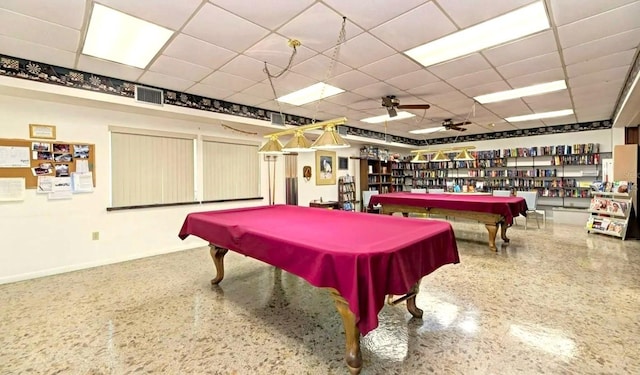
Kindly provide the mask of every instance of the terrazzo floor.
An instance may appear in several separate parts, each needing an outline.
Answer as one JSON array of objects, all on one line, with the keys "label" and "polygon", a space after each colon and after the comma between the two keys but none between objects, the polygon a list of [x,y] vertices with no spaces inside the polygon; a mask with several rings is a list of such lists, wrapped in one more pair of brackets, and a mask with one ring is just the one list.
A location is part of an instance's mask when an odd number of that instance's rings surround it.
[{"label": "terrazzo floor", "polygon": [[[349,374],[343,360],[344,340],[340,318],[327,291],[310,286],[302,279],[255,260],[231,252],[225,257],[226,278],[218,288],[208,282],[215,275],[207,247],[0,286],[0,374]],[[462,263],[444,266],[423,279],[417,303],[425,312],[422,320],[412,319],[404,306],[385,306],[380,313],[380,326],[362,339],[363,374],[640,374],[640,242],[586,233],[581,227],[547,223],[546,228],[525,230],[521,224],[508,230],[512,242],[504,247],[499,239],[497,254],[488,250],[486,229],[479,223],[453,221]]]}]

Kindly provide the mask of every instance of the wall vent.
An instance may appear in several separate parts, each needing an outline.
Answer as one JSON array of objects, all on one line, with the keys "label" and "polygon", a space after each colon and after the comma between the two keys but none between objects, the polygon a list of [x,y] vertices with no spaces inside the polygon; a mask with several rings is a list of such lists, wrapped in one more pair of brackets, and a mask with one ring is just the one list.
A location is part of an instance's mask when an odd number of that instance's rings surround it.
[{"label": "wall vent", "polygon": [[162,90],[141,86],[135,85],[135,101],[159,105],[163,105],[163,92]]},{"label": "wall vent", "polygon": [[345,126],[340,126],[340,125],[336,127],[337,129],[338,134],[346,136],[347,135],[347,127]]},{"label": "wall vent", "polygon": [[273,113],[272,111],[271,116],[271,124],[273,125],[277,125],[284,126],[284,120],[283,115],[282,115],[279,113]]}]

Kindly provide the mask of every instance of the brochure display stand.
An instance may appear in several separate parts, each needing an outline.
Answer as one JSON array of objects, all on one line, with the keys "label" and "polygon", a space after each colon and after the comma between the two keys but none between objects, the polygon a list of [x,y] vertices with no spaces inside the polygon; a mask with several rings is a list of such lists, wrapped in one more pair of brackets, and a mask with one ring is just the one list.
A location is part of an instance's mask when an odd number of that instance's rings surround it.
[{"label": "brochure display stand", "polygon": [[633,208],[632,200],[629,193],[615,192],[598,192],[592,192],[592,199],[589,208],[591,215],[587,221],[586,228],[589,233],[594,232],[619,237],[625,239],[630,220],[635,214]]}]

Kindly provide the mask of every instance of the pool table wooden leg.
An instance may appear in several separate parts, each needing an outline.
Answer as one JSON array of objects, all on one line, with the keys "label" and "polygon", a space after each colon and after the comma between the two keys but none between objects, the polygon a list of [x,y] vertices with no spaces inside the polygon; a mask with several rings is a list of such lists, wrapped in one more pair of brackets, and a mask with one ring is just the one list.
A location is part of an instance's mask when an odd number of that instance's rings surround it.
[{"label": "pool table wooden leg", "polygon": [[486,223],[485,226],[488,231],[489,237],[489,246],[492,251],[497,252],[497,248],[495,244],[495,240],[497,233],[497,225],[492,223]]},{"label": "pool table wooden leg", "polygon": [[212,244],[209,244],[211,256],[216,269],[216,273],[217,273],[215,278],[211,280],[211,285],[216,285],[222,281],[224,277],[224,266],[223,259],[228,251],[228,249],[218,247]]},{"label": "pool table wooden leg", "polygon": [[406,306],[408,311],[410,312],[413,317],[418,318],[422,318],[423,314],[423,310],[417,307],[416,302],[416,297],[419,291],[419,289],[420,279],[412,288],[409,293],[411,295],[407,300]]},{"label": "pool table wooden leg", "polygon": [[510,241],[510,239],[506,236],[506,232],[508,228],[508,226],[504,221],[500,223],[501,231],[501,237],[505,243],[509,243]]},{"label": "pool table wooden leg", "polygon": [[336,307],[342,319],[346,338],[346,344],[345,359],[351,375],[355,375],[359,374],[362,368],[362,359],[360,347],[360,332],[356,325],[355,316],[351,310],[350,310],[348,302],[344,299],[336,289],[328,288],[334,301]]}]

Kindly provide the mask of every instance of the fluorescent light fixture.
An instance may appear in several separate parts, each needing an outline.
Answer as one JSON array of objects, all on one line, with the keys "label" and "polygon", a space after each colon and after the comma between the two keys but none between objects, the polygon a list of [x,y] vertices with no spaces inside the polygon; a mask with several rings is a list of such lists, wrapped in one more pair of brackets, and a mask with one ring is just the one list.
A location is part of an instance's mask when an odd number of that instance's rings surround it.
[{"label": "fluorescent light fixture", "polygon": [[111,9],[96,3],[94,5],[82,53],[88,55],[144,69],[171,36],[173,31]]},{"label": "fluorescent light fixture", "polygon": [[563,110],[555,111],[550,112],[538,113],[526,115],[516,116],[505,118],[506,121],[511,122],[517,122],[526,121],[549,118],[560,117],[571,115],[574,113],[572,109],[567,109]]},{"label": "fluorescent light fixture", "polygon": [[439,127],[431,128],[420,129],[414,130],[409,131],[409,133],[416,134],[427,134],[444,131],[446,130],[446,128],[442,126]]},{"label": "fluorescent light fixture", "polygon": [[397,116],[391,117],[387,114],[379,116],[371,117],[363,119],[361,121],[369,123],[381,123],[387,121],[391,121],[404,119],[414,117],[415,115],[411,113],[403,111],[399,111],[401,112],[397,112]]},{"label": "fluorescent light fixture", "polygon": [[566,84],[564,80],[555,81],[546,83],[538,84],[526,87],[498,92],[474,97],[477,102],[484,104],[502,101],[518,98],[548,93],[562,90],[567,88]]},{"label": "fluorescent light fixture", "polygon": [[426,67],[517,39],[550,28],[549,22],[543,2],[540,1],[514,11],[449,35],[409,50],[404,53]]},{"label": "fluorescent light fixture", "polygon": [[298,106],[302,105],[335,95],[343,92],[345,90],[320,82],[313,85],[291,93],[276,99],[278,101]]}]

